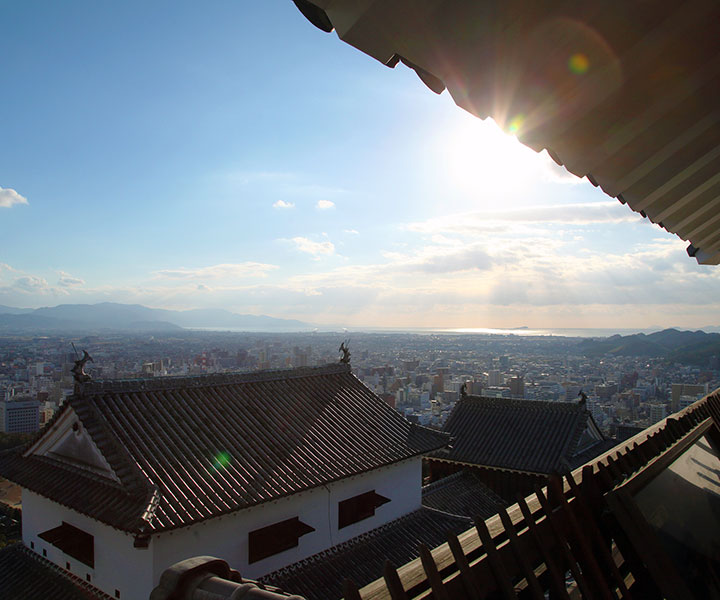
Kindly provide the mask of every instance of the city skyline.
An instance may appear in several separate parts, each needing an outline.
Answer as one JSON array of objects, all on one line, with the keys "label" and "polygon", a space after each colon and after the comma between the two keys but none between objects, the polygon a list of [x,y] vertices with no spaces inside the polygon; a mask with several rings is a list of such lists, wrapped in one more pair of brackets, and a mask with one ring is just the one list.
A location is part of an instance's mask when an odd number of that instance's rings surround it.
[{"label": "city skyline", "polygon": [[683,242],[515,140],[456,107],[447,93],[436,97],[403,65],[391,70],[310,25],[289,0],[270,0],[253,8],[224,1],[209,7],[166,3],[113,6],[81,1],[69,6],[11,1],[1,4],[8,34],[2,109],[4,145],[0,146],[0,304],[24,308],[110,301],[173,309],[214,308],[322,323],[372,327],[603,327],[645,328],[663,325],[696,328],[719,324],[720,271],[689,259]]}]

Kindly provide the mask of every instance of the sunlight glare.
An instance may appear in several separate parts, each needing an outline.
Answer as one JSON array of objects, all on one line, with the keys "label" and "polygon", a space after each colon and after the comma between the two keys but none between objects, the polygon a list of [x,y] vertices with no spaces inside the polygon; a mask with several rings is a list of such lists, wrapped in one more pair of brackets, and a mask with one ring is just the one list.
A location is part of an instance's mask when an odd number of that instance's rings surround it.
[{"label": "sunlight glare", "polygon": [[[513,135],[506,134],[495,122],[488,118],[484,121],[468,116],[459,127],[450,133],[443,145],[445,152],[446,167],[453,185],[457,191],[470,196],[475,208],[480,204],[489,207],[511,199],[519,200],[529,191],[542,180],[542,174],[546,168],[546,157],[521,144]],[[513,133],[518,131],[523,122],[523,115],[517,115],[510,123],[509,130]]]}]

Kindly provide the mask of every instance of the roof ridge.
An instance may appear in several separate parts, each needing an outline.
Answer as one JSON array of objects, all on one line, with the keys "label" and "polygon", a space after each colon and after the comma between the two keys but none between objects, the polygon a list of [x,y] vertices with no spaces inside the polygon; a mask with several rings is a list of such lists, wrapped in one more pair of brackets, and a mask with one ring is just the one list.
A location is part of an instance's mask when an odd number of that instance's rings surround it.
[{"label": "roof ridge", "polygon": [[515,398],[505,398],[481,396],[473,395],[475,396],[468,395],[457,403],[458,405],[464,402],[471,404],[482,404],[488,406],[506,406],[510,405],[527,406],[534,408],[540,408],[564,410],[571,411],[576,410],[583,405],[579,402],[565,401],[536,400]]},{"label": "roof ridge", "polygon": [[462,470],[422,486],[422,494],[430,493],[446,486],[461,478],[461,476],[467,471]]},{"label": "roof ridge", "polygon": [[170,376],[147,378],[125,379],[94,380],[80,385],[74,397],[111,392],[153,391],[169,389],[226,385],[237,383],[261,382],[336,374],[351,373],[350,365],[341,363],[331,363],[315,367],[299,367],[283,369],[275,369],[245,372],[211,373],[199,375],[184,376]]}]

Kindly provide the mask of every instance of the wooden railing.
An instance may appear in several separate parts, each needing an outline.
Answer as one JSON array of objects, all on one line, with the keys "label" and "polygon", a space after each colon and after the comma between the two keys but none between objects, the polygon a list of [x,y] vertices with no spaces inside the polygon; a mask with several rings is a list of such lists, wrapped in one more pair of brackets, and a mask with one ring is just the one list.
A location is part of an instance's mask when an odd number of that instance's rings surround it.
[{"label": "wooden railing", "polygon": [[496,515],[485,521],[476,519],[477,526],[457,536],[449,535],[447,543],[431,550],[423,546],[419,547],[419,558],[398,568],[387,561],[381,578],[360,589],[349,579],[344,582],[345,600],[403,600],[432,598],[443,600],[500,598],[507,599],[522,598],[545,599],[548,592],[550,598],[662,598],[655,578],[608,507],[607,496],[639,471],[652,468],[652,463],[697,429],[712,426],[707,432],[720,447],[717,425],[720,421],[720,389],[684,410],[647,429],[616,448],[571,473],[552,475],[546,487],[536,486],[535,492],[507,509],[501,508]]}]

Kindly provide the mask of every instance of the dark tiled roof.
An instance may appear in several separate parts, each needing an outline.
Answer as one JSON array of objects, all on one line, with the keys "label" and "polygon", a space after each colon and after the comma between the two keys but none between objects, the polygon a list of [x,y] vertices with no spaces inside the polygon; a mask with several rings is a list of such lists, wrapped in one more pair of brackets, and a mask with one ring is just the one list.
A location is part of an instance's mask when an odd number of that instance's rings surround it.
[{"label": "dark tiled roof", "polygon": [[472,526],[471,519],[448,514],[428,508],[422,508],[360,536],[261,578],[261,582],[279,587],[287,591],[304,596],[309,600],[336,600],[342,597],[342,582],[349,577],[359,586],[363,586],[375,580],[382,571],[385,561],[389,560],[396,565],[405,564],[419,555],[419,543],[431,548],[446,542],[448,532],[458,534]]},{"label": "dark tiled roof", "polygon": [[35,457],[23,458],[17,451],[0,455],[0,474],[27,488],[117,528],[138,533],[174,528],[291,494],[441,448],[448,442],[446,434],[411,424],[354,377],[346,364],[323,367],[227,375],[98,382],[89,383],[68,402],[120,480],[119,484],[49,458]]},{"label": "dark tiled roof", "polygon": [[478,476],[468,471],[461,471],[423,487],[422,494],[422,504],[426,507],[461,516],[473,518],[477,516],[484,520],[497,513],[499,507],[508,505],[505,501],[482,482]]},{"label": "dark tiled roof", "polygon": [[0,596],[7,600],[106,600],[110,597],[81,580],[67,573],[49,561],[37,555],[20,544],[15,544],[0,550]]},{"label": "dark tiled roof", "polygon": [[604,439],[591,447],[573,456],[569,460],[570,470],[574,470],[593,460],[595,458],[615,447],[619,442],[615,439]]},{"label": "dark tiled roof", "polygon": [[581,403],[551,402],[478,397],[468,396],[457,403],[443,429],[452,435],[452,449],[436,453],[436,457],[460,462],[523,471],[541,473],[561,472],[568,469],[576,446],[588,423],[589,413]]}]

